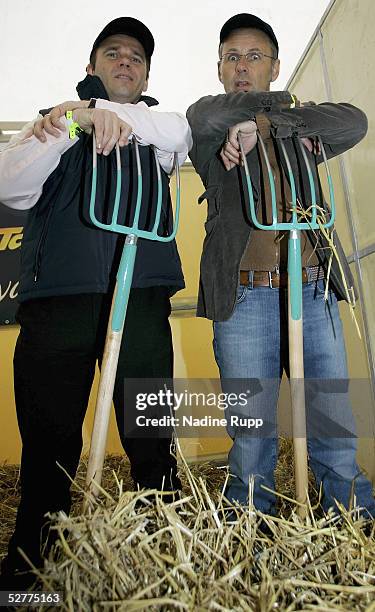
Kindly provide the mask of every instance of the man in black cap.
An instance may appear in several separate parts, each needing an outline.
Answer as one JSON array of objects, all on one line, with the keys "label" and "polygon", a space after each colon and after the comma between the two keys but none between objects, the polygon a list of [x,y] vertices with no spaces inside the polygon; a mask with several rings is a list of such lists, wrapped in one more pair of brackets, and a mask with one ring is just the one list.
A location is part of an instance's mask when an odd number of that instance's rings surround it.
[{"label": "man in black cap", "polygon": [[[249,203],[238,138],[241,134],[260,222],[272,224],[271,192],[265,156],[258,144],[258,133],[263,137],[275,185],[275,196],[280,220],[289,220],[292,197],[281,141],[285,146],[296,182],[298,200],[307,210],[311,204],[311,193],[299,139],[301,139],[313,173],[317,194],[321,193],[317,168],[323,157],[315,139],[320,135],[328,156],[333,157],[352,147],[365,136],[367,128],[366,116],[351,104],[301,104],[287,91],[270,92],[270,85],[279,75],[278,41],[270,25],[252,14],[239,14],[227,20],[220,33],[218,73],[226,94],[203,97],[188,109],[187,116],[193,133],[193,146],[190,157],[206,188],[200,199],[208,202],[206,233],[203,249],[197,315],[213,320],[215,353],[224,391],[233,392],[241,379],[240,390],[250,390],[246,406],[233,406],[227,409],[227,429],[234,442],[229,455],[230,478],[226,492],[227,499],[245,504],[249,502],[249,481],[254,476],[254,505],[269,514],[275,511],[274,474],[277,458],[276,408],[282,371],[289,371],[287,309],[287,239],[280,232],[257,230],[249,218]],[[307,388],[307,406],[313,414],[308,445],[309,457],[318,485],[323,487],[323,509],[335,506],[336,500],[349,507],[353,489],[358,503],[374,515],[375,506],[370,483],[361,473],[356,463],[356,440],[346,381],[348,377],[342,329],[337,303],[338,298],[349,300],[353,290],[353,278],[335,233],[335,245],[345,277],[344,281],[335,256],[330,270],[328,300],[323,299],[331,250],[323,236],[309,231],[302,234],[301,245],[303,270],[304,354],[305,378],[322,380]],[[246,427],[236,427],[235,415],[264,420],[263,428],[252,435]]]},{"label": "man in black cap", "polygon": [[[141,95],[146,90],[154,41],[151,33],[143,23],[128,16],[113,21],[104,28],[93,45],[86,78],[76,87],[82,102],[63,103],[23,129],[0,154],[0,200],[11,208],[30,210],[24,232],[17,319],[21,327],[14,358],[14,375],[18,422],[22,439],[21,496],[14,533],[9,544],[8,555],[3,562],[0,589],[23,590],[34,581],[28,565],[18,551],[20,546],[34,565],[41,566],[41,546],[47,542],[48,522],[46,512],[70,511],[70,477],[74,479],[82,447],[82,427],[97,360],[101,362],[116,273],[124,241],[123,237],[94,227],[88,216],[92,168],[92,129],[95,128],[98,156],[96,213],[99,220],[111,217],[116,189],[116,141],[121,145],[122,197],[133,211],[137,194],[137,171],[133,150],[127,145],[130,134],[138,141],[143,177],[142,208],[140,227],[151,230],[157,197],[157,176],[150,145],[155,147],[162,169],[163,202],[160,235],[169,235],[172,225],[169,182],[175,151],[183,164],[191,143],[189,126],[182,114],[155,112],[156,100]],[[173,353],[169,322],[170,296],[185,285],[175,241],[165,243],[139,239],[132,286],[127,312],[114,393],[114,401],[120,438],[131,463],[131,472],[135,486],[175,491],[180,485],[171,437],[129,437],[128,415],[135,402],[133,386],[124,385],[124,379],[172,379]],[[68,109],[74,109],[73,120],[82,130],[70,138],[71,119],[63,116]]]}]

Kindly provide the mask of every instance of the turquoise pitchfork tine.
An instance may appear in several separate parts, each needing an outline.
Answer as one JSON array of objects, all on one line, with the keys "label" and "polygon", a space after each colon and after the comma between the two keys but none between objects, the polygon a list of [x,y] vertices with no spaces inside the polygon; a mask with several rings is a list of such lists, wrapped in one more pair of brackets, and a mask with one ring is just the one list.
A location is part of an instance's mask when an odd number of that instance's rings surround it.
[{"label": "turquoise pitchfork tine", "polygon": [[177,154],[174,155],[174,165],[176,173],[176,195],[175,218],[172,233],[167,236],[160,236],[158,232],[161,216],[163,194],[161,172],[155,148],[153,149],[157,173],[157,199],[154,224],[151,230],[140,229],[139,224],[142,202],[142,171],[138,145],[134,137],[132,141],[134,146],[137,170],[137,194],[134,215],[132,224],[127,226],[118,222],[121,205],[121,186],[122,176],[120,152],[118,142],[116,147],[117,177],[115,199],[111,223],[104,223],[97,218],[95,211],[97,180],[97,160],[95,135],[93,132],[93,163],[92,184],[90,204],[90,219],[94,225],[104,230],[126,235],[123,251],[117,274],[103,357],[90,450],[86,480],[86,488],[90,490],[93,495],[97,494],[101,483],[110,412],[123,331],[135,263],[138,238],[162,242],[170,242],[175,238],[178,227],[180,207],[180,179]]},{"label": "turquoise pitchfork tine", "polygon": [[275,182],[265,146],[261,136],[258,130],[257,135],[266,164],[271,193],[272,207],[272,222],[269,226],[258,222],[251,179],[240,135],[239,142],[244,167],[249,198],[250,217],[253,224],[256,228],[267,231],[284,230],[289,230],[288,249],[288,322],[290,378],[292,406],[293,438],[295,466],[296,500],[299,504],[298,511],[301,516],[305,516],[307,508],[306,503],[308,486],[306,424],[303,352],[302,279],[300,231],[318,230],[322,228],[328,229],[333,225],[335,218],[335,201],[333,184],[323,143],[319,136],[318,140],[326,171],[330,197],[330,219],[324,223],[318,223],[316,193],[313,176],[304,145],[301,140],[297,139],[301,151],[308,175],[311,198],[311,219],[304,221],[299,220],[301,214],[297,209],[297,202],[296,185],[288,155],[284,143],[280,140],[280,145],[287,167],[292,198],[291,206],[292,218],[290,222],[278,222],[276,200]]}]

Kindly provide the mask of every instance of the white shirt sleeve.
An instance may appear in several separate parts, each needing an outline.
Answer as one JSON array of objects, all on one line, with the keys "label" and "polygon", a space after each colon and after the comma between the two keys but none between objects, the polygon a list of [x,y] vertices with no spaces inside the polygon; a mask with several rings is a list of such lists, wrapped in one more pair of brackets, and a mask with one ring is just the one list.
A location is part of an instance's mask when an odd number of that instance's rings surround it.
[{"label": "white shirt sleeve", "polygon": [[[59,138],[46,134],[46,142],[40,142],[35,136],[30,135],[35,122],[42,117],[40,116],[24,126],[20,133],[14,136],[7,145],[0,153],[0,202],[13,209],[24,210],[32,208],[38,200],[42,192],[44,183],[58,165],[62,155],[78,141],[78,136],[74,139],[69,139],[68,129],[60,134]],[[152,110],[143,102],[136,104],[121,104],[98,99],[95,107],[110,110],[132,126],[133,133],[140,145],[155,145],[159,161],[164,170],[169,173],[173,170],[174,153],[178,153],[178,160],[179,166],[184,162],[192,145],[191,131],[186,119],[182,114]],[[67,124],[67,120],[62,116],[60,120]]]},{"label": "white shirt sleeve", "polygon": [[191,131],[187,120],[183,114],[172,112],[163,112],[158,110],[154,107],[148,107],[145,102],[140,102],[136,104],[122,104],[101,99],[96,100],[96,108],[109,110],[116,113],[120,118],[132,127],[133,134],[140,145],[154,145],[161,165],[166,172],[170,173],[173,167],[174,153],[178,153],[178,161],[179,165],[183,164],[187,157],[188,153],[192,146],[192,140]]},{"label": "white shirt sleeve", "polygon": [[[46,134],[46,142],[40,142],[35,136],[31,135],[34,124],[41,116],[40,114],[36,119],[26,124],[20,132],[12,138],[4,149],[0,153],[0,202],[11,208],[19,210],[26,210],[31,208],[36,204],[42,192],[43,186],[48,177],[57,167],[63,154],[79,140],[77,138],[70,140],[68,130],[61,132],[59,138]],[[66,119],[62,117],[61,120],[67,123]]]}]

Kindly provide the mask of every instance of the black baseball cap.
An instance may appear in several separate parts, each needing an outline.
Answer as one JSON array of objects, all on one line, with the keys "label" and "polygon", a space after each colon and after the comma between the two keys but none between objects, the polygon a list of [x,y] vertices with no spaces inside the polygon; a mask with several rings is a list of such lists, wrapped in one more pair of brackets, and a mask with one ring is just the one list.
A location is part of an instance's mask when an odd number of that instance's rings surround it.
[{"label": "black baseball cap", "polygon": [[131,17],[119,17],[108,23],[95,40],[90,55],[90,61],[95,50],[100,47],[103,41],[109,37],[118,34],[128,35],[134,38],[140,42],[144,49],[146,57],[150,63],[150,61],[154,50],[154,39],[152,34],[148,28],[140,21]]},{"label": "black baseball cap", "polygon": [[278,42],[272,27],[261,19],[254,15],[246,13],[238,14],[230,18],[223,26],[220,32],[220,45],[226,40],[233,30],[244,28],[254,28],[263,31],[268,36],[275,46],[278,54],[279,50]]}]

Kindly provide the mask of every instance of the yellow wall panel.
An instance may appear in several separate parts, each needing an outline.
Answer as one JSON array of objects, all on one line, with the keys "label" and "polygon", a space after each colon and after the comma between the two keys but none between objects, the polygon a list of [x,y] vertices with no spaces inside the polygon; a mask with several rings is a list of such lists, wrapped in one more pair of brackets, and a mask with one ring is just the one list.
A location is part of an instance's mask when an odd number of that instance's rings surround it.
[{"label": "yellow wall panel", "polygon": [[306,57],[298,69],[298,74],[296,78],[294,78],[288,87],[288,91],[296,95],[301,102],[308,101],[312,101],[316,103],[320,103],[326,101],[326,95],[322,73],[320,54],[319,41],[315,40],[312,44]]},{"label": "yellow wall panel", "polygon": [[[357,302],[354,311],[359,328],[360,337],[358,333],[356,324],[353,318],[348,304],[344,301],[339,301],[339,308],[340,314],[343,324],[344,332],[349,374],[351,378],[361,378],[369,376],[368,362],[365,344],[363,343],[364,333],[361,306],[360,302]],[[351,269],[357,285],[357,278],[354,266],[352,264]]]},{"label": "yellow wall panel", "polygon": [[[206,200],[199,206],[197,201],[199,196],[204,192],[204,187],[199,177],[195,172],[194,168],[190,164],[183,166],[181,173],[181,200],[180,225],[177,240],[178,247],[183,266],[186,288],[176,294],[177,300],[197,297],[198,287],[200,256],[205,233],[204,228],[204,224],[206,220]],[[172,197],[174,197],[175,189],[175,184],[172,178]]]},{"label": "yellow wall panel", "polygon": [[11,326],[7,327],[0,327],[0,463],[6,462],[11,463],[18,463],[20,460],[21,444],[18,430],[13,389],[13,357],[14,349],[18,333],[18,326]]},{"label": "yellow wall panel", "polygon": [[369,330],[372,346],[375,347],[375,253],[362,260],[362,278],[364,297],[366,304],[368,316]]},{"label": "yellow wall panel", "polygon": [[[375,242],[375,228],[372,195],[375,190],[375,111],[373,103],[375,96],[375,82],[373,71],[375,52],[375,40],[373,34],[373,26],[375,22],[375,3],[371,0],[337,0],[332,5],[313,42],[294,74],[288,89],[297,92],[301,100],[311,99],[317,101],[327,100],[329,90],[335,102],[350,102],[363,110],[368,117],[369,129],[366,139],[342,156],[347,185],[351,214],[348,218],[342,174],[337,160],[331,160],[330,165],[334,182],[337,205],[337,218],[336,227],[347,255],[352,254],[354,247],[349,229],[352,222],[356,235],[359,250]],[[345,303],[340,304],[340,311],[343,321],[348,360],[349,374],[352,379],[369,378],[369,364],[365,339],[375,352],[375,254],[361,260],[363,297],[370,331],[366,339],[362,322],[361,309],[359,303],[356,310],[362,333],[362,340],[359,339]],[[375,427],[372,423],[367,436],[359,441],[358,461],[375,480],[374,437]],[[361,407],[357,401],[353,411],[359,416]],[[325,66],[322,62],[320,44],[324,52]],[[326,92],[325,75],[329,88]],[[355,265],[351,265],[355,277]]]},{"label": "yellow wall panel", "polygon": [[366,139],[353,150],[345,154],[353,216],[360,249],[375,241],[375,229],[372,196],[375,190],[375,114],[374,110],[375,88],[374,70],[375,42],[374,34],[375,6],[373,0],[344,0],[335,2],[322,28],[323,42],[329,78],[335,101],[346,101],[356,105],[366,113],[369,121],[369,130]]}]

